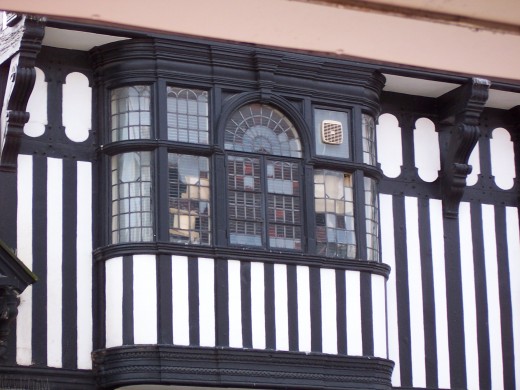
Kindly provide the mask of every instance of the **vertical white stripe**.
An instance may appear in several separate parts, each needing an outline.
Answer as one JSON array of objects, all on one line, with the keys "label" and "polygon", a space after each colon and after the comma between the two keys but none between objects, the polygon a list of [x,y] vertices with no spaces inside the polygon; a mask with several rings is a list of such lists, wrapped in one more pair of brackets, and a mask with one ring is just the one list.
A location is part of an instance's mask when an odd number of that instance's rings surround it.
[{"label": "vertical white stripe", "polygon": [[311,351],[311,326],[310,303],[310,290],[309,267],[303,266],[297,266],[297,292],[298,314],[298,331],[299,349],[300,351],[309,352]]},{"label": "vertical white stripe", "polygon": [[275,264],[274,269],[275,304],[275,317],[276,339],[276,350],[289,350],[288,327],[288,313],[287,278],[287,269],[286,265],[280,264]]},{"label": "vertical white stripe", "polygon": [[320,269],[321,288],[322,334],[322,352],[333,354],[337,354],[337,326],[336,293],[336,289],[335,270],[331,269]]},{"label": "vertical white stripe", "polygon": [[[18,200],[17,209],[17,255],[29,269],[32,269],[33,255],[32,248],[33,233],[32,222],[33,204],[32,206],[33,188],[33,161],[32,156],[24,155],[18,155],[17,175],[17,196]],[[20,301],[16,323],[16,362],[20,365],[32,365],[32,288],[30,285],[20,297]]]},{"label": "vertical white stripe", "polygon": [[408,270],[409,303],[410,313],[411,347],[413,387],[426,387],[424,327],[421,264],[418,218],[418,203],[417,198],[409,197],[405,197],[406,227],[407,250]]},{"label": "vertical white stripe", "polygon": [[346,323],[347,333],[347,351],[348,355],[357,356],[363,355],[362,342],[361,304],[360,283],[360,273],[357,271],[346,271],[345,275],[346,281],[346,315],[347,319]]},{"label": "vertical white stripe", "polygon": [[520,282],[520,235],[518,209],[514,207],[506,207],[506,220],[507,232],[508,254],[511,292],[513,337],[514,342],[513,346],[515,359],[515,374],[516,388],[520,390]]},{"label": "vertical white stripe", "polygon": [[373,326],[374,356],[383,358],[387,358],[387,337],[386,321],[385,278],[382,276],[373,274],[371,278],[372,292],[372,306]]},{"label": "vertical white stripe", "polygon": [[252,337],[252,347],[258,349],[265,349],[266,345],[265,324],[265,294],[264,271],[264,264],[257,262],[251,262],[251,303]]},{"label": "vertical white stripe", "polygon": [[92,318],[92,164],[88,162],[80,162],[77,163],[77,236],[76,240],[77,256],[77,349],[77,361],[78,369],[91,369],[92,365],[91,354],[93,345],[92,344],[93,321]]},{"label": "vertical white stripe", "polygon": [[450,375],[450,366],[448,336],[447,304],[446,295],[445,261],[443,220],[442,209],[442,201],[432,199],[430,202],[430,216],[431,234],[432,256],[434,286],[436,329],[437,363],[438,371],[438,386],[441,388],[451,388]]},{"label": "vertical white stripe", "polygon": [[391,271],[387,283],[387,315],[388,337],[388,357],[395,362],[392,378],[392,384],[395,388],[401,386],[400,370],[399,349],[398,319],[397,312],[396,275],[395,247],[394,234],[393,200],[391,195],[382,194],[379,196],[380,206],[381,235],[382,257],[382,261],[391,267]]},{"label": "vertical white stripe", "polygon": [[62,230],[63,218],[62,214],[63,210],[62,184],[63,172],[62,160],[48,157],[47,162],[47,277],[47,302],[53,303],[47,305],[47,364],[51,367],[62,367],[62,246],[63,234]]},{"label": "vertical white stripe", "polygon": [[155,255],[135,255],[133,258],[133,302],[134,340],[134,344],[157,344],[157,287],[156,270],[157,268]]},{"label": "vertical white stripe", "polygon": [[122,307],[123,303],[123,276],[122,257],[118,257],[106,261],[105,266],[105,304],[106,348],[117,346],[121,346],[123,343],[122,329],[123,325],[123,311]]},{"label": "vertical white stripe", "polygon": [[215,346],[215,300],[214,277],[214,260],[209,258],[199,258],[198,261],[199,283],[199,319],[200,341],[200,346]]},{"label": "vertical white stripe", "polygon": [[490,350],[491,366],[491,380],[493,389],[503,389],[503,383],[502,345],[501,328],[501,321],[498,272],[498,266],[496,242],[495,217],[494,206],[484,204],[482,207],[482,223],[485,230],[484,235],[484,243],[485,261],[488,308]]},{"label": "vertical white stripe", "polygon": [[464,334],[466,365],[466,377],[468,390],[479,390],[480,388],[478,371],[479,372],[477,328],[476,301],[475,288],[472,234],[470,204],[466,202],[461,202],[459,209],[459,225],[460,247],[462,286],[463,309],[464,317]]},{"label": "vertical white stripe", "polygon": [[189,322],[189,302],[188,267],[188,258],[184,256],[172,256],[172,309],[173,341],[174,345],[190,345]]},{"label": "vertical white stripe", "polygon": [[229,346],[231,347],[242,348],[243,345],[242,334],[241,293],[241,284],[240,261],[232,260],[228,260],[228,292],[229,326]]}]

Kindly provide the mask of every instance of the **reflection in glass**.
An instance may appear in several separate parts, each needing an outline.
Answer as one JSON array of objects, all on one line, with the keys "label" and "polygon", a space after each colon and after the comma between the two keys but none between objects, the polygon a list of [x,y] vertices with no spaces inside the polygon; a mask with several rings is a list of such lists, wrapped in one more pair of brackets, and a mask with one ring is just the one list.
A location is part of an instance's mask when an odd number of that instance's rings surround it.
[{"label": "reflection in glass", "polygon": [[210,229],[210,193],[209,170],[209,159],[204,157],[169,153],[168,158],[169,190],[169,233],[170,241],[179,243],[209,245],[211,240]]},{"label": "reflection in glass", "polygon": [[151,122],[150,109],[151,103],[150,86],[130,86],[115,89],[111,91],[111,141],[119,141],[135,139],[147,139],[151,138]]},{"label": "reflection in glass", "polygon": [[111,225],[112,237],[112,243],[137,242],[153,241],[153,215],[151,205],[151,152],[132,152],[113,156],[111,160],[112,174],[111,178],[112,194],[112,221]]},{"label": "reflection in glass", "polygon": [[367,260],[379,261],[379,212],[378,208],[377,185],[376,181],[372,178],[364,177],[365,197],[365,206],[366,228],[367,254]]},{"label": "reflection in glass", "polygon": [[375,122],[373,117],[364,113],[362,116],[362,130],[363,152],[363,163],[371,165],[376,165],[376,154],[375,131]]}]

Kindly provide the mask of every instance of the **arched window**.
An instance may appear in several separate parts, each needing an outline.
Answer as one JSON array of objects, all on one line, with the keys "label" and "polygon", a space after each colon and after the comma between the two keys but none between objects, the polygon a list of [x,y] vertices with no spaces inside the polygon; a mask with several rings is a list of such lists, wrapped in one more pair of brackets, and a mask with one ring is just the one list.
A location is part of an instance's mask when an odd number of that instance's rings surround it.
[{"label": "arched window", "polygon": [[229,151],[227,158],[228,224],[230,245],[272,248],[297,251],[302,250],[302,189],[300,185],[302,178],[301,158],[302,154],[301,142],[297,132],[290,120],[280,111],[269,105],[253,103],[241,107],[232,114],[225,127],[225,149]]}]

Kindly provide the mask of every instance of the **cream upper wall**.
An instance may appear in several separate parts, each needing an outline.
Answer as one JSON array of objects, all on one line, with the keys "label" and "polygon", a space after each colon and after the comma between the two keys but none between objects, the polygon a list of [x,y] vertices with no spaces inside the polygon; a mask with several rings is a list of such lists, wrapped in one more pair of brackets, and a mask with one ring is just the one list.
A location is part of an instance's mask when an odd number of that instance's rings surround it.
[{"label": "cream upper wall", "polygon": [[326,4],[284,0],[110,0],[93,0],[86,2],[51,0],[40,2],[29,0],[0,0],[0,7],[5,9],[42,15],[58,16],[70,19],[93,20],[99,23],[112,24],[228,40],[357,57],[364,59],[456,72],[483,77],[512,79],[520,81],[520,35],[493,32],[453,25],[350,9]]},{"label": "cream upper wall", "polygon": [[520,2],[517,0],[362,0],[361,3],[383,4],[388,6],[409,8],[422,11],[440,13],[460,17],[513,25],[520,26]]}]

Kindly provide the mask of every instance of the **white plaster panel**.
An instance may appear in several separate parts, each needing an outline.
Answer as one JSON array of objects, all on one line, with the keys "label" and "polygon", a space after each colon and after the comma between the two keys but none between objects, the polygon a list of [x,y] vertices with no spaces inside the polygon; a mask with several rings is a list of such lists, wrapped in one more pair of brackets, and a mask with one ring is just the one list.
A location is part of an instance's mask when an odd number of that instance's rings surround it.
[{"label": "white plaster panel", "polygon": [[372,297],[372,307],[373,329],[374,356],[386,359],[387,357],[387,342],[386,311],[385,277],[373,274],[371,277]]},{"label": "white plaster panel", "polygon": [[493,131],[490,141],[492,175],[495,177],[495,182],[498,187],[504,190],[512,188],[514,184],[514,179],[516,176],[513,144],[509,133],[506,129],[498,128]]},{"label": "white plaster panel", "polygon": [[305,266],[297,266],[297,291],[298,313],[298,331],[299,349],[300,351],[309,352],[311,351],[311,325],[310,302],[310,290],[309,267]]},{"label": "white plaster panel", "polygon": [[414,146],[415,166],[417,167],[419,176],[423,181],[432,182],[438,178],[440,167],[440,156],[438,134],[435,130],[435,125],[430,119],[424,118],[419,118],[415,124],[415,128],[413,133],[414,137]]},{"label": "white plaster panel", "polygon": [[81,73],[74,72],[67,75],[63,89],[63,111],[62,118],[65,129],[65,133],[69,139],[75,142],[83,142],[88,138],[92,125],[92,91],[87,77]]},{"label": "white plaster panel", "polygon": [[156,270],[157,268],[155,255],[133,255],[133,301],[134,341],[135,344],[157,344],[157,281]]},{"label": "white plaster panel", "polygon": [[[33,243],[33,233],[32,220],[33,206],[32,202],[33,194],[33,160],[32,156],[26,155],[19,155],[17,163],[17,196],[18,200],[17,207],[17,255],[24,264],[30,269],[32,269],[33,255],[32,247]],[[20,303],[18,307],[18,314],[16,322],[16,362],[20,365],[32,365],[32,286],[29,286],[20,296]]]},{"label": "white plaster panel", "polygon": [[274,269],[275,304],[275,317],[276,339],[276,350],[289,350],[288,321],[288,303],[287,280],[287,266],[282,264],[275,264]]},{"label": "white plaster panel", "polygon": [[62,366],[62,266],[63,256],[62,252],[63,228],[63,198],[62,194],[63,188],[63,163],[61,159],[51,158],[47,158],[47,165],[47,261],[47,301],[52,303],[47,306],[47,366],[61,368]]},{"label": "white plaster panel", "polygon": [[123,260],[121,256],[116,258],[110,259],[105,262],[105,325],[106,329],[105,344],[106,348],[114,347],[123,345],[123,334],[122,336],[123,321]]},{"label": "white plaster panel", "polygon": [[346,315],[347,319],[346,323],[347,333],[347,354],[353,356],[359,356],[363,355],[362,340],[361,306],[360,274],[358,271],[345,271],[346,291]]},{"label": "white plaster panel", "polygon": [[424,334],[423,302],[422,289],[421,262],[418,217],[418,202],[417,198],[409,197],[405,197],[406,227],[407,253],[408,276],[409,296],[410,318],[412,370],[413,387],[426,387],[425,345]]},{"label": "white plaster panel", "polygon": [[242,321],[241,298],[241,282],[240,261],[232,260],[228,260],[228,300],[229,322],[229,347],[242,348],[243,344],[242,335]]},{"label": "white plaster panel", "polygon": [[402,153],[401,132],[397,119],[394,115],[386,113],[380,116],[376,127],[377,145],[377,151],[378,161],[381,165],[383,172],[387,177],[394,178],[398,177],[401,173],[401,168],[403,161]]},{"label": "white plaster panel", "polygon": [[200,345],[210,347],[215,345],[215,303],[214,268],[214,260],[209,258],[198,258],[199,284],[199,313]]},{"label": "white plaster panel", "polygon": [[77,256],[76,260],[77,276],[77,364],[79,369],[92,369],[91,353],[93,348],[92,341],[93,324],[92,313],[92,164],[89,162],[78,161],[77,166],[77,235],[76,240]]},{"label": "white plaster panel", "polygon": [[189,320],[189,297],[188,266],[188,258],[185,256],[171,256],[172,266],[172,315],[173,337],[173,343],[176,345],[190,345]]},{"label": "white plaster panel", "polygon": [[258,349],[265,349],[266,345],[265,322],[265,297],[264,268],[264,264],[259,262],[251,262],[251,304],[252,338],[252,347]]},{"label": "white plaster panel", "polygon": [[331,269],[320,269],[321,289],[321,298],[322,332],[322,352],[333,354],[337,354],[337,323],[336,300],[336,287],[335,270]]},{"label": "white plaster panel", "polygon": [[47,83],[45,80],[45,76],[42,70],[36,67],[35,69],[36,73],[36,78],[34,87],[28,102],[26,110],[31,114],[29,120],[24,127],[24,133],[31,137],[39,137],[45,133],[45,127],[48,123],[47,114]]}]

